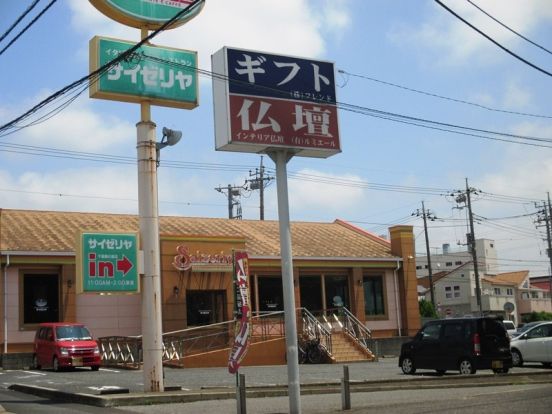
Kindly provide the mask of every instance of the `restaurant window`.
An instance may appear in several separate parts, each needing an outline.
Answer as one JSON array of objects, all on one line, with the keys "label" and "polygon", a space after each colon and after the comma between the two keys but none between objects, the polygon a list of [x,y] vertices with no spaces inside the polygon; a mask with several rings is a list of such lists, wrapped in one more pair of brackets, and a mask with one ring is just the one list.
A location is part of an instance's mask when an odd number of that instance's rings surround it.
[{"label": "restaurant window", "polygon": [[23,274],[23,324],[36,324],[44,322],[59,322],[59,275],[55,274]]},{"label": "restaurant window", "polygon": [[383,283],[383,276],[363,276],[363,287],[365,303],[365,314],[371,316],[385,315],[385,305]]},{"label": "restaurant window", "polygon": [[280,276],[260,276],[257,278],[258,288],[258,299],[259,311],[264,312],[268,312],[283,311],[283,293],[282,280]]}]

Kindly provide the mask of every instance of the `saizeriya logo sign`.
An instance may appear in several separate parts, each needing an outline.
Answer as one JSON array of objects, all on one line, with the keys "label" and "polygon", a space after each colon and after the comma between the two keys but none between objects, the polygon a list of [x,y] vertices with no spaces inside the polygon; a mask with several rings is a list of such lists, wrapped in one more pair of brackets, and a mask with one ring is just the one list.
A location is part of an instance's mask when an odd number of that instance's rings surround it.
[{"label": "saizeriya logo sign", "polygon": [[222,252],[215,254],[203,253],[199,251],[190,254],[188,247],[184,245],[180,245],[176,247],[177,254],[174,258],[172,264],[174,268],[180,271],[187,271],[191,269],[193,271],[199,271],[204,270],[201,268],[209,268],[215,266],[220,268],[220,270],[225,270],[229,271],[232,270],[233,259],[231,254],[225,254]]}]

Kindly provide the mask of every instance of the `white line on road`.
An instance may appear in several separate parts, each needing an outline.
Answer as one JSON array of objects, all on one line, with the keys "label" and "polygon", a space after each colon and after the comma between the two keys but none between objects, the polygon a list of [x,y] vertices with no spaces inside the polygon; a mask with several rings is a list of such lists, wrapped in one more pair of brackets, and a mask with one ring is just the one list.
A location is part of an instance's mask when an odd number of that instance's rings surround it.
[{"label": "white line on road", "polygon": [[100,368],[101,371],[113,372],[118,373],[121,371],[117,370],[116,370],[104,368]]},{"label": "white line on road", "polygon": [[39,372],[33,371],[20,371],[28,374],[43,376],[45,376],[48,374],[46,373]]}]

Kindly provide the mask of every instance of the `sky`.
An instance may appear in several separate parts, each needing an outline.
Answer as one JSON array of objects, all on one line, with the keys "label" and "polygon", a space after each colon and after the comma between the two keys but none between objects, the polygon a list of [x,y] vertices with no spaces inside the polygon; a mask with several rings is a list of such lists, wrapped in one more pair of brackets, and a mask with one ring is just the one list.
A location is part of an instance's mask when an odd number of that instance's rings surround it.
[{"label": "sky", "polygon": [[[342,152],[326,159],[294,157],[287,164],[291,221],[331,222],[338,218],[379,235],[386,235],[389,225],[405,224],[414,226],[417,254],[425,255],[423,220],[415,214],[423,205],[439,219],[428,222],[429,243],[432,253],[439,253],[446,242],[454,250],[466,249],[467,211],[451,195],[470,187],[478,191],[472,194],[476,238],[495,239],[500,271],[530,270],[532,276],[549,275],[544,227],[537,227],[536,203],[546,199],[552,180],[552,116],[550,101],[552,86],[552,10],[549,0],[502,0],[442,1],[445,5],[526,62],[520,61],[475,31],[432,0],[207,0],[202,13],[181,27],[161,33],[152,40],[153,44],[198,51],[200,69],[212,73],[210,56],[224,46],[335,62],[338,102],[345,104],[338,112]],[[136,124],[140,119],[140,105],[90,98],[86,91],[53,116],[40,119],[47,112],[39,112],[32,120],[38,122],[7,135],[0,133],[0,208],[137,214]],[[96,35],[138,42],[140,30],[119,24],[100,13],[87,0],[58,0],[25,33],[0,55],[0,128],[60,89],[89,73],[89,40]],[[214,188],[244,185],[261,162],[260,154],[215,151],[212,79],[207,75],[199,76],[199,106],[192,110],[152,107],[152,117],[160,140],[163,126],[184,132],[178,145],[162,149],[158,172],[159,214],[198,217],[228,217],[227,196]],[[33,1],[29,0],[0,0],[0,33],[5,33]],[[242,191],[241,200],[243,219],[259,220],[259,191]],[[272,179],[265,190],[265,220],[278,220],[276,185]],[[0,44],[0,51],[51,1],[43,0]],[[269,176],[275,176],[275,165],[267,156],[261,158]],[[474,4],[533,43],[528,42],[479,11]],[[500,132],[489,140],[481,130]],[[81,153],[102,154],[85,161]],[[374,111],[385,111],[386,117],[374,117]],[[462,126],[459,135],[450,125]]]}]

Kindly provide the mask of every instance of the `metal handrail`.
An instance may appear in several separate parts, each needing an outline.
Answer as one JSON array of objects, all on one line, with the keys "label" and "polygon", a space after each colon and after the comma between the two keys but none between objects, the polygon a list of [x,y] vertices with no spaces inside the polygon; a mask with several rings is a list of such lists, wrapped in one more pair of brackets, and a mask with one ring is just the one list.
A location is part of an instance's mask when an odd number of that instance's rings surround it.
[{"label": "metal handrail", "polygon": [[344,331],[350,336],[363,348],[368,352],[372,353],[371,349],[374,345],[371,332],[367,327],[346,308],[340,308],[341,323]]},{"label": "metal handrail", "polygon": [[302,324],[300,332],[303,340],[311,340],[313,339],[318,340],[322,348],[330,355],[332,354],[332,347],[331,332],[310,312],[305,308],[299,308],[297,312],[300,312]]},{"label": "metal handrail", "polygon": [[[163,363],[174,363],[180,361],[186,356],[231,347],[235,328],[236,320],[232,320],[215,324],[188,328],[181,330],[168,332],[163,334],[163,346],[162,357]],[[101,356],[102,364],[120,366],[131,368],[138,368],[142,362],[142,335],[135,336],[114,336],[98,338]],[[258,314],[251,318],[251,341],[256,342],[285,336],[284,315],[283,311]]]}]

